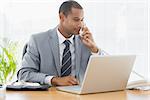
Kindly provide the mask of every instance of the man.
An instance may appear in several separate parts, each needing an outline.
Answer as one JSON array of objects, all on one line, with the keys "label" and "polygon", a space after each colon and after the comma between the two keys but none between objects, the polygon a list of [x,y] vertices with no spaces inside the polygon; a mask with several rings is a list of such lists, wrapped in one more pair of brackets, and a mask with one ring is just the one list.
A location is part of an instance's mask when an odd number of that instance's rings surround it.
[{"label": "man", "polygon": [[[86,26],[84,26],[84,21],[83,23],[84,15],[83,8],[76,1],[68,0],[70,1],[63,2],[59,9],[59,15],[60,21],[59,25],[55,28],[46,32],[41,33],[33,35],[32,35],[28,44],[27,51],[24,56],[23,59],[22,63],[22,67],[18,72],[18,79],[21,80],[32,82],[38,82],[42,84],[47,84],[56,86],[59,85],[59,86],[66,85],[74,85],[79,84],[79,79],[83,80],[82,79],[84,75],[89,58],[93,53],[100,54],[102,54],[101,49],[98,48],[95,43],[93,39],[92,34]],[[79,36],[79,32],[81,28],[84,34],[80,35]]]}]

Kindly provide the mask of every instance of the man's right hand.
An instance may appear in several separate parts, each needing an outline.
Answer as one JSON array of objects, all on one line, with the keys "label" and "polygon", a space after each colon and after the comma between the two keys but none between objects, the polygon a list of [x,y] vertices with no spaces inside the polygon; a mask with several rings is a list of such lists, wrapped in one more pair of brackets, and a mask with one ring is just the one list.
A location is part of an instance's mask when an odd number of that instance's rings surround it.
[{"label": "man's right hand", "polygon": [[52,85],[57,86],[68,86],[75,85],[79,84],[79,83],[75,77],[71,76],[66,76],[64,77],[53,77],[51,81]]}]

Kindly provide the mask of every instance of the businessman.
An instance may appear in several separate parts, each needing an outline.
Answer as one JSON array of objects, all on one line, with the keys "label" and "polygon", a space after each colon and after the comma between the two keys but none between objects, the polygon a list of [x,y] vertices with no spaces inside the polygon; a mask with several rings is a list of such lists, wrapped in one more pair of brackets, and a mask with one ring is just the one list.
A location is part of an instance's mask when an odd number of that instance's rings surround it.
[{"label": "businessman", "polygon": [[[93,39],[92,34],[89,30],[85,25],[83,19],[84,21],[84,13],[83,9],[81,5],[75,1],[70,0],[62,3],[59,9],[59,16],[60,22],[58,26],[53,29],[37,34],[32,35],[28,43],[27,50],[23,57],[22,63],[22,67],[18,72],[18,79],[30,82],[37,82],[43,84],[47,84],[55,86],[74,85],[79,84],[79,80],[83,78],[87,65],[90,55],[95,54],[103,55],[102,54],[102,50],[96,46],[96,45]],[[80,36],[80,29],[82,30],[82,34]]]}]

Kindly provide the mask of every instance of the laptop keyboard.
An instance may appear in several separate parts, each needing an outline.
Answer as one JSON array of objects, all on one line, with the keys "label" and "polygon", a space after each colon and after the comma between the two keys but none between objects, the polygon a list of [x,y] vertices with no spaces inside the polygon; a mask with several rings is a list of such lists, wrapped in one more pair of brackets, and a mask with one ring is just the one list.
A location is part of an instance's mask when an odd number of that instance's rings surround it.
[{"label": "laptop keyboard", "polygon": [[79,91],[80,91],[81,87],[82,86],[77,85],[75,86],[63,86],[58,88],[65,90],[66,90]]}]

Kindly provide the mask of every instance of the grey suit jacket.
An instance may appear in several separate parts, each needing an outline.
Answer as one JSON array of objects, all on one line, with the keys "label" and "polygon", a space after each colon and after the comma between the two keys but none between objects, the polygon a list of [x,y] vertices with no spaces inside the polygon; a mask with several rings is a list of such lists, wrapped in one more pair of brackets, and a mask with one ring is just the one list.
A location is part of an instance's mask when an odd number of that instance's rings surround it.
[{"label": "grey suit jacket", "polygon": [[[53,29],[46,32],[41,33],[32,35],[28,43],[27,51],[24,56],[22,62],[22,67],[18,72],[18,79],[21,80],[32,82],[37,82],[43,84],[44,84],[45,78],[47,75],[54,76],[60,76],[61,68],[60,62],[59,47],[58,37],[56,32],[56,28]],[[90,50],[82,43],[79,36],[77,34],[74,39],[75,47],[75,59],[76,75],[81,81],[84,75],[89,58],[91,54]]]}]

